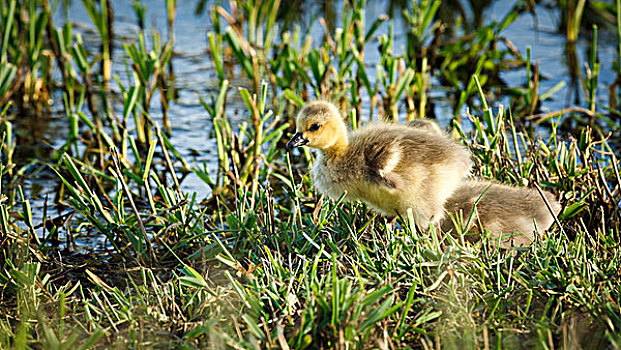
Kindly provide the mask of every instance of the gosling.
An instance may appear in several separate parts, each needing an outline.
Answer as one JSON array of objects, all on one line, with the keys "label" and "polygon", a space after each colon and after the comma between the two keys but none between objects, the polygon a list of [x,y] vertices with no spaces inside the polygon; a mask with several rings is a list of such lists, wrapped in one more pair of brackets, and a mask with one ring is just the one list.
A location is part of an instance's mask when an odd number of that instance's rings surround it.
[{"label": "gosling", "polygon": [[412,120],[405,125],[414,128],[433,134],[440,135],[445,135],[438,124],[434,121],[430,119],[422,118],[418,118]]},{"label": "gosling", "polygon": [[438,224],[443,217],[445,201],[468,176],[471,166],[470,155],[464,147],[444,136],[404,125],[392,124],[372,124],[350,133],[334,104],[323,101],[313,101],[302,108],[296,119],[297,132],[286,146],[290,148],[304,145],[320,150],[310,174],[316,188],[335,200],[347,191],[346,201],[360,200],[366,202],[375,210],[386,216],[405,215],[411,207],[416,226],[424,229],[429,223]]},{"label": "gosling", "polygon": [[[513,187],[480,180],[469,180],[461,184],[445,203],[445,215],[441,223],[441,229],[445,232],[451,232],[454,228],[454,220],[463,220],[462,224],[469,224],[471,232],[475,232],[477,228],[481,227],[492,235],[491,238],[505,237],[500,240],[501,247],[520,246],[528,246],[534,239],[535,230],[544,230],[549,228],[560,211],[561,207],[553,194],[543,191],[546,200],[550,206],[550,210],[539,193],[532,189]],[[406,125],[437,135],[445,135],[434,121],[427,119],[415,119]],[[475,214],[469,223],[468,221],[478,199]]]},{"label": "gosling", "polygon": [[[476,228],[481,227],[491,233],[491,237],[496,239],[500,237],[500,247],[507,248],[514,246],[529,246],[534,240],[535,230],[542,231],[548,229],[554,221],[561,208],[554,195],[546,191],[542,191],[550,207],[550,210],[537,190],[526,188],[519,188],[485,181],[469,180],[461,184],[445,203],[446,212],[451,214],[445,216],[441,224],[442,232],[450,232],[454,227],[454,223],[451,217],[469,226],[471,232],[477,232]],[[472,220],[468,221],[474,209]],[[468,239],[472,241],[477,239]]]}]

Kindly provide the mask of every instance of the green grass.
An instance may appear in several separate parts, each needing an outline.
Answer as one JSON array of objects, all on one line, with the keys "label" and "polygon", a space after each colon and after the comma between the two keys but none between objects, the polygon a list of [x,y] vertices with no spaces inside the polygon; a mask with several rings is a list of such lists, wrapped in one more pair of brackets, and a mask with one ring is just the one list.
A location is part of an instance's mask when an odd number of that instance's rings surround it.
[{"label": "green grass", "polygon": [[[125,86],[105,62],[114,33],[105,29],[108,7],[85,1],[102,39],[101,52],[91,55],[70,24],[55,29],[48,2],[14,0],[0,7],[3,32],[0,66],[1,135],[0,256],[0,348],[86,349],[91,348],[487,348],[621,348],[620,227],[621,176],[617,152],[601,135],[606,108],[596,102],[599,66],[595,33],[584,82],[589,99],[573,110],[587,110],[595,128],[575,129],[572,138],[562,139],[560,113],[522,118],[553,93],[537,93],[538,68],[499,44],[499,33],[524,10],[519,3],[501,22],[483,26],[462,37],[432,39],[441,23],[436,2],[421,2],[405,15],[410,29],[406,54],[395,55],[392,32],[378,37],[376,31],[388,17],[365,24],[365,1],[344,4],[342,28],[329,32],[325,42],[313,47],[306,32],[278,21],[280,1],[240,3],[236,10],[211,9],[215,29],[206,35],[220,87],[213,95],[199,98],[213,126],[218,168],[210,173],[207,164],[188,164],[171,142],[168,118],[161,127],[151,116],[151,99],[159,91],[164,119],[175,78],[171,66],[176,2],[167,2],[169,36],[166,44],[144,32],[147,7],[137,2],[135,6],[141,32],[136,42],[125,42],[126,71],[134,78]],[[478,243],[466,243],[465,232],[452,236],[416,230],[410,218],[400,218],[394,226],[362,204],[328,200],[315,192],[307,172],[314,158],[311,152],[289,153],[284,147],[296,109],[317,95],[335,101],[354,128],[367,121],[380,118],[397,122],[427,115],[431,78],[442,78],[454,93],[455,113],[450,134],[468,147],[474,160],[473,175],[519,186],[540,187],[556,193],[564,208],[550,232],[541,231],[531,247],[500,250],[484,233]],[[68,140],[48,158],[24,164],[13,156],[20,145],[10,111],[42,108],[31,87],[32,78],[63,92]],[[19,183],[31,172],[48,174],[58,178],[55,201],[67,207],[66,216],[47,213],[46,222],[40,222]],[[496,105],[490,83],[507,59],[521,61],[528,72],[525,87],[515,86],[515,109]],[[74,249],[74,240],[88,234],[105,240],[106,250],[88,254]],[[184,192],[181,181],[191,171],[211,188],[211,196]],[[380,59],[374,77],[364,65],[364,52],[379,45]],[[122,101],[117,103],[105,93],[106,75],[116,80]],[[235,98],[248,118],[237,126],[230,118]],[[19,41],[16,23],[35,34],[46,32],[45,40],[31,34],[28,41]],[[62,81],[51,82],[45,63],[56,62]],[[533,137],[531,119],[546,126],[546,138]],[[49,57],[26,62],[25,53],[40,53],[47,44]],[[230,86],[237,71],[242,73],[248,87]],[[66,250],[58,248],[59,233],[67,234]],[[28,16],[17,16],[14,9],[24,5]],[[472,108],[465,116],[458,114],[465,104]],[[364,93],[372,98],[368,106],[362,101]]]}]

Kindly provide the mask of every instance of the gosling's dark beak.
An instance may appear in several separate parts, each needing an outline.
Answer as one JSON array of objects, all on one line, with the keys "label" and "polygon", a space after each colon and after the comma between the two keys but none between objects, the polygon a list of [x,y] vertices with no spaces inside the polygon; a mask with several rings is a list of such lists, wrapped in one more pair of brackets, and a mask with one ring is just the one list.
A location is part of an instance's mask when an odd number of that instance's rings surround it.
[{"label": "gosling's dark beak", "polygon": [[287,144],[287,149],[292,149],[296,147],[305,145],[310,142],[309,141],[309,140],[303,138],[302,134],[301,132],[297,132],[291,139]]}]

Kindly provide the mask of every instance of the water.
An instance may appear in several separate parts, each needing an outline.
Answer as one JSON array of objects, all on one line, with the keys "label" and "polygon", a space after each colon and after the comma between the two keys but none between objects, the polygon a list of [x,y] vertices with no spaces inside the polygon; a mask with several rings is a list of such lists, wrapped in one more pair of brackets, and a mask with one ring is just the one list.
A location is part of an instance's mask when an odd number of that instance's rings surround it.
[{"label": "water", "polygon": [[[208,100],[219,92],[219,83],[209,55],[206,33],[213,29],[208,11],[195,15],[196,2],[179,0],[175,25],[175,39],[173,63],[176,77],[175,86],[179,95],[178,99],[170,102],[169,111],[172,128],[172,143],[190,164],[206,163],[215,174],[217,157],[215,140],[209,135],[212,128],[207,113],[199,103],[197,94]],[[559,110],[574,103],[576,96],[570,85],[571,81],[565,51],[565,36],[556,32],[559,12],[537,5],[537,18],[524,13],[502,33],[526,56],[526,46],[531,46],[533,60],[539,61],[542,76],[540,94],[562,82],[566,85],[541,106],[542,112]],[[53,95],[52,115],[38,118],[35,125],[27,118],[19,118],[15,130],[24,130],[18,150],[21,159],[36,158],[47,161],[54,150],[61,146],[66,138],[68,127],[62,106],[62,95],[57,90]],[[125,52],[122,46],[123,41],[137,40],[139,30],[130,0],[117,0],[112,2],[116,13],[114,28],[116,34],[113,71],[126,87],[128,83],[124,62]],[[24,184],[34,210],[35,222],[40,222],[45,201],[50,205],[55,197],[58,181],[53,173],[44,171],[35,176],[28,177]],[[83,34],[87,47],[98,48],[98,39],[89,17],[79,1],[74,1],[69,5],[66,18],[61,5],[55,18],[58,27],[65,19],[76,23],[75,30]],[[612,63],[616,58],[616,36],[601,30],[598,51],[601,67],[600,86],[610,86],[616,76],[612,70]],[[453,117],[451,97],[444,87],[433,86],[429,94],[434,106],[434,111],[440,124],[446,125]],[[166,39],[166,10],[161,1],[144,1],[147,11],[147,34],[154,28]],[[229,92],[228,109],[230,118],[239,120],[244,118],[245,109],[236,88],[244,83],[244,79],[234,80]],[[310,25],[315,44],[321,43],[325,31],[313,18],[322,8],[308,3],[300,22],[304,26]],[[501,20],[514,5],[514,0],[500,0],[492,3],[483,13],[485,23]],[[200,198],[208,197],[210,188],[193,174],[189,174],[181,184],[185,192],[197,192]],[[401,16],[394,16],[395,53],[399,53],[405,50],[406,27]],[[381,14],[387,13],[387,4],[383,1],[369,1],[366,11],[366,22],[368,26]],[[527,78],[525,69],[503,72],[501,78],[510,86],[523,86]],[[375,76],[375,68],[380,58],[376,43],[371,43],[365,53],[365,63],[369,70],[369,76]],[[585,62],[590,48],[590,38],[581,37],[575,47],[580,62]],[[160,121],[159,96],[154,96],[151,111],[154,120]],[[608,104],[607,89],[599,89],[598,102]],[[335,7],[337,27],[343,3],[338,1]],[[388,34],[388,22],[384,22],[376,35]],[[508,97],[503,97],[492,104],[508,104]],[[121,114],[122,104],[116,100],[115,110]],[[112,81],[111,90],[119,92],[118,86]],[[368,108],[368,96],[364,96],[365,104]],[[54,212],[48,208],[48,217]]]},{"label": "water", "polygon": [[[540,80],[540,94],[552,88],[560,82],[565,82],[565,86],[552,96],[551,100],[545,102],[542,107],[542,113],[559,110],[570,105],[574,105],[575,94],[570,88],[570,71],[564,46],[566,42],[565,36],[557,32],[560,16],[560,12],[537,4],[536,9],[537,17],[535,18],[529,14],[522,15],[504,31],[504,36],[511,40],[525,56],[527,46],[531,46],[532,58],[540,62],[540,72],[545,79]],[[610,33],[600,29],[598,40],[598,58],[602,64],[599,78],[600,86],[609,86],[613,83],[616,76],[612,69],[612,62],[617,60],[617,46],[616,37]],[[590,55],[591,43],[591,35],[581,34],[576,45],[576,52],[581,65],[579,68],[584,76],[584,63]],[[499,21],[506,11],[511,8],[513,2],[508,0],[495,1],[486,12],[490,19]],[[503,79],[510,83],[527,81],[525,70],[503,73]],[[599,88],[597,95],[598,104],[608,104],[607,90]],[[584,97],[580,96],[584,103]]]}]

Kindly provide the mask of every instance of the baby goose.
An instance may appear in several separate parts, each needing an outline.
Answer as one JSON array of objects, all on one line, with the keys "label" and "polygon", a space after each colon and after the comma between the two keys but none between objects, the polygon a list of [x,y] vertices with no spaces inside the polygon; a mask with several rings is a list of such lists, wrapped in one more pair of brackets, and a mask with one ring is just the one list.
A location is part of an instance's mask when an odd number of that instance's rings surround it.
[{"label": "baby goose", "polygon": [[[526,188],[520,188],[483,181],[470,180],[462,183],[457,189],[447,200],[445,204],[446,212],[452,214],[458,221],[461,216],[466,224],[475,206],[475,202],[479,200],[472,220],[469,224],[473,227],[478,227],[479,222],[484,229],[490,232],[496,237],[501,234],[508,237],[500,240],[500,246],[507,248],[511,246],[529,246],[534,239],[534,232],[536,228],[541,231],[549,228],[554,221],[554,217],[537,190]],[[560,205],[552,193],[542,191],[555,216],[560,210]],[[442,231],[448,232],[454,228],[454,224],[447,214],[441,224]]]},{"label": "baby goose", "polygon": [[[518,188],[485,181],[470,180],[462,183],[445,203],[445,211],[451,215],[446,215],[441,223],[441,227],[444,232],[448,232],[455,228],[450,216],[467,221],[474,208],[474,204],[478,200],[476,211],[470,226],[477,227],[478,223],[495,237],[502,234],[508,237],[501,240],[501,247],[530,245],[534,238],[535,224],[538,230],[545,230],[554,222],[554,218],[540,195],[536,190],[525,188]],[[434,121],[427,119],[415,119],[406,125],[437,135],[445,135]],[[555,216],[560,210],[560,205],[552,193],[542,191]]]},{"label": "baby goose", "polygon": [[334,199],[347,192],[346,200],[360,200],[366,202],[374,209],[387,216],[406,215],[407,209],[411,207],[416,224],[422,227],[427,227],[428,223],[436,223],[442,219],[444,202],[463,181],[468,174],[471,166],[469,154],[465,148],[446,137],[404,125],[390,124],[372,124],[353,132],[349,133],[343,120],[336,107],[329,102],[315,101],[306,105],[299,113],[296,119],[297,132],[287,144],[289,148],[305,145],[321,150],[311,171],[311,175],[317,189]]},{"label": "baby goose", "polygon": [[420,129],[421,130],[426,131],[430,133],[434,133],[438,135],[444,135],[444,133],[436,122],[430,119],[422,118],[418,118],[412,120],[406,124],[407,126]]}]

